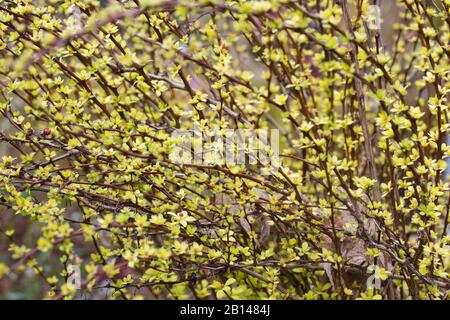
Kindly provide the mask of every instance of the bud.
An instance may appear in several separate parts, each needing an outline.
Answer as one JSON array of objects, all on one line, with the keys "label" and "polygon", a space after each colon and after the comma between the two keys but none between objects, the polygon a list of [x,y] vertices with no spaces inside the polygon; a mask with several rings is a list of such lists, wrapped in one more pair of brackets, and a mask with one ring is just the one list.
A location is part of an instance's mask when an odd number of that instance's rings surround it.
[{"label": "bud", "polygon": [[44,136],[48,136],[51,135],[51,128],[45,128],[42,132],[42,133]]}]

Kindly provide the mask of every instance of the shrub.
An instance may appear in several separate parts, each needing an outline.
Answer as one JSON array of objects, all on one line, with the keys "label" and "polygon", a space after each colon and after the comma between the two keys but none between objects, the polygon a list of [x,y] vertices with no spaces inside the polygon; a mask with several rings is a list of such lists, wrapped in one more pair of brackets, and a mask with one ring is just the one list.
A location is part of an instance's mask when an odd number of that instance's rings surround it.
[{"label": "shrub", "polygon": [[[450,47],[450,1],[399,0],[386,2],[362,0],[180,1],[140,0],[108,1],[14,0],[0,3],[0,109],[2,117],[0,178],[1,232],[0,278],[11,287],[2,294],[10,298],[32,284],[40,284],[31,297],[62,299],[81,297],[130,299],[135,298],[170,299],[447,299],[449,287],[449,184],[446,178],[448,114]],[[267,146],[267,138],[249,139],[262,145],[267,157],[254,157],[246,144],[242,151],[247,160],[241,163],[220,158],[213,161],[207,151],[217,152],[227,131],[258,133],[270,128],[279,133],[279,155]],[[187,144],[187,161],[177,161],[173,150]],[[199,153],[188,153],[200,134],[207,139]],[[175,135],[180,132],[191,134],[187,140]]]}]

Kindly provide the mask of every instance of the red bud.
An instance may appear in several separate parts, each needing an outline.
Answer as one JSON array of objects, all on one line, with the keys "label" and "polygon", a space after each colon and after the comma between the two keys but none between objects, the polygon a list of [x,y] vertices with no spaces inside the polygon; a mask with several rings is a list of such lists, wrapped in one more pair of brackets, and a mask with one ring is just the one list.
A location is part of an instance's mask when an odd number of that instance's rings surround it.
[{"label": "red bud", "polygon": [[46,128],[42,131],[43,135],[45,135],[47,136],[51,134],[51,128]]}]

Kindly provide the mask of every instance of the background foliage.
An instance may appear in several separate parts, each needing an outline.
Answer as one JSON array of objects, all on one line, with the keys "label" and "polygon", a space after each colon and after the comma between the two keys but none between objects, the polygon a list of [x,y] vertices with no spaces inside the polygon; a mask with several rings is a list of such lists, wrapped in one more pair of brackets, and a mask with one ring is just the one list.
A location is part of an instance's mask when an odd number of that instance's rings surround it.
[{"label": "background foliage", "polygon": [[[449,184],[444,172],[450,149],[445,143],[449,127],[448,114],[450,42],[450,1],[416,0],[375,1],[361,0],[183,1],[137,0],[133,1],[7,0],[0,1],[0,110],[1,114],[0,213],[0,298],[38,298],[275,299],[447,299],[449,287]],[[170,134],[176,129],[192,130],[196,125],[205,130],[276,128],[281,131],[281,167],[267,175],[263,164],[245,165],[195,163],[178,165],[168,157],[177,140]],[[81,272],[80,291],[70,280],[78,266]],[[378,24],[372,6],[380,7],[383,23]]]}]

